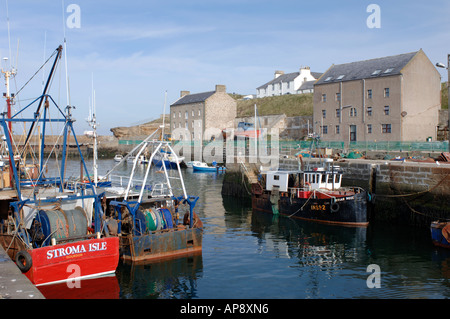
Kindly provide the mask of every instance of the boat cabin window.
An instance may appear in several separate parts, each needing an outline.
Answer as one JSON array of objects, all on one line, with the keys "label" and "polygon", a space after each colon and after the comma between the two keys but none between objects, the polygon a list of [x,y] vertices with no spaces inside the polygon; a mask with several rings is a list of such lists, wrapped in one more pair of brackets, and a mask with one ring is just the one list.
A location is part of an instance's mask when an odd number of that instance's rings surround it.
[{"label": "boat cabin window", "polygon": [[335,174],[335,182],[336,184],[340,184],[340,179],[341,175],[339,174]]}]

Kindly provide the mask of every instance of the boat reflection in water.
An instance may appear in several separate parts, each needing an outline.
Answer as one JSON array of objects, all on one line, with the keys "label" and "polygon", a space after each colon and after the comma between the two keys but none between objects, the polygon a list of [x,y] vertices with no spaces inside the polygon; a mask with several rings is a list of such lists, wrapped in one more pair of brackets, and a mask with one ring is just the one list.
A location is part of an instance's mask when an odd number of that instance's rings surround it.
[{"label": "boat reflection in water", "polygon": [[121,289],[121,299],[128,299],[146,298],[155,299],[189,299],[197,297],[197,280],[202,277],[203,271],[203,263],[202,254],[200,253],[181,258],[173,259],[167,259],[156,262],[151,262],[133,263],[126,261],[120,263],[116,273],[118,278]]},{"label": "boat reflection in water", "polygon": [[[360,260],[366,258],[366,247],[367,233],[368,229],[365,227],[349,227],[317,223],[310,221],[306,221],[267,213],[248,208],[251,212],[251,224],[250,228],[252,235],[257,237],[260,248],[275,253],[279,257],[286,257],[290,259],[298,258],[300,265],[309,266],[313,265],[324,266],[328,264],[339,264],[345,262]],[[242,211],[246,209],[238,206],[242,204],[224,197],[223,203],[227,212],[239,212],[240,216],[247,215]],[[247,219],[237,216],[226,216],[225,219],[228,228],[236,229],[242,227],[235,223],[247,223]]]},{"label": "boat reflection in water", "polygon": [[298,258],[300,266],[323,266],[339,264],[344,262],[355,261],[365,257],[364,251],[360,251],[365,245],[367,233],[367,228],[361,227],[348,227],[322,224],[279,216],[257,211],[253,211],[252,216],[252,225],[251,229],[255,236],[265,241],[265,247],[275,250],[289,258]]},{"label": "boat reflection in water", "polygon": [[46,299],[119,299],[120,295],[120,288],[117,277],[114,275],[112,276],[107,276],[81,280],[76,282],[67,282],[56,284],[39,286],[38,288]]}]

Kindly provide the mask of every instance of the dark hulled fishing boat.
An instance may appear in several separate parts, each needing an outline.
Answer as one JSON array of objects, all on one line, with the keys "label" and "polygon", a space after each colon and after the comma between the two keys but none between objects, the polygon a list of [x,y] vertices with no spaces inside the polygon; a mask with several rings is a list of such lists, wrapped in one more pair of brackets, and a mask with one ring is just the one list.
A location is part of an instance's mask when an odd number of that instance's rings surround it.
[{"label": "dark hulled fishing boat", "polygon": [[299,165],[299,170],[291,171],[281,171],[283,170],[261,172],[259,182],[252,184],[252,205],[253,209],[270,213],[317,222],[350,226],[368,226],[367,205],[367,192],[359,187],[341,187],[343,172],[339,166],[334,165],[332,159],[325,159],[321,166],[312,168],[302,169],[303,165]]}]

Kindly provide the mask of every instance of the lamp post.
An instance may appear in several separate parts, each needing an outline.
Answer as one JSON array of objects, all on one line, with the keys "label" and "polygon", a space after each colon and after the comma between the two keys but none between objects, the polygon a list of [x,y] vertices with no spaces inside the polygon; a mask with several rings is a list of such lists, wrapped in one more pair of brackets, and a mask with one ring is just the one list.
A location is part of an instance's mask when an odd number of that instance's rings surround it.
[{"label": "lamp post", "polygon": [[[441,63],[436,63],[436,66],[440,68],[446,68],[448,72],[447,86],[448,92],[448,99],[450,98],[450,54],[448,54],[447,61],[447,67],[445,67],[445,65]],[[448,151],[450,152],[450,107],[448,107],[448,123],[447,127],[448,129],[447,138],[449,141],[449,147]],[[449,105],[450,100],[448,100],[448,105]]]}]

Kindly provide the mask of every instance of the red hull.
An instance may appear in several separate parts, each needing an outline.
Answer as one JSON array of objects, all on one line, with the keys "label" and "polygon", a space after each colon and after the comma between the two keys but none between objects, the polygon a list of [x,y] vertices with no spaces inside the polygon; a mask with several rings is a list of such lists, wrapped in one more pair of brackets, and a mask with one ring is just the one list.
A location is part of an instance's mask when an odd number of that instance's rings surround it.
[{"label": "red hull", "polygon": [[114,273],[117,267],[119,259],[119,237],[107,237],[105,238],[84,240],[34,249],[28,251],[32,259],[32,266],[25,274],[35,286],[70,281],[77,279],[88,278]]}]

